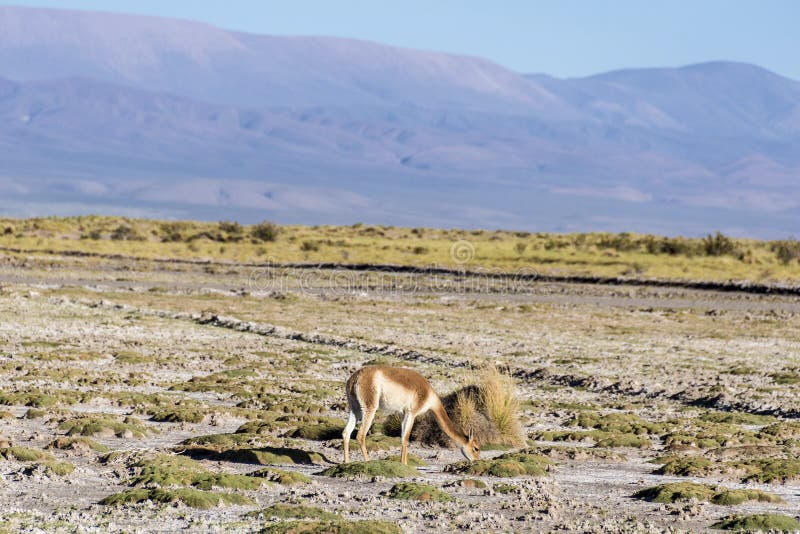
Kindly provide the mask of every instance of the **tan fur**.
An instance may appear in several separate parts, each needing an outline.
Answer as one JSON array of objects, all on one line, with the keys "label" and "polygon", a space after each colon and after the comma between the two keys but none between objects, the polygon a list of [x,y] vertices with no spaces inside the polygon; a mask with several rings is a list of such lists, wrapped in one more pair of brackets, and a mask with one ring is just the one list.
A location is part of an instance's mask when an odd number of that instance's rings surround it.
[{"label": "tan fur", "polygon": [[439,397],[422,375],[412,369],[384,366],[368,366],[357,371],[346,381],[346,391],[350,413],[343,434],[344,461],[349,463],[349,439],[357,421],[362,421],[356,437],[365,461],[368,457],[365,440],[378,409],[402,413],[401,439],[402,443],[401,461],[407,465],[407,451],[411,431],[415,418],[431,410],[441,428],[460,448],[463,455],[469,459],[477,459],[479,455],[479,448],[471,436],[467,436],[454,425],[444,408]]}]

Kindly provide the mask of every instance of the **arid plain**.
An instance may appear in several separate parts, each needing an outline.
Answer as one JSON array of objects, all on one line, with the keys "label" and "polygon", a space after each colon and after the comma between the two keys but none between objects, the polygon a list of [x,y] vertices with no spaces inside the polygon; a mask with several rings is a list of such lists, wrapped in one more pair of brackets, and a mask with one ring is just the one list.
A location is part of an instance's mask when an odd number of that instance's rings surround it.
[{"label": "arid plain", "polygon": [[[0,260],[0,531],[174,531],[413,532],[475,530],[490,532],[552,531],[619,532],[704,531],[729,526],[790,528],[800,506],[800,305],[796,296],[639,285],[558,283],[534,278],[504,279],[466,275],[300,268],[261,268],[229,260],[191,262],[6,250]],[[488,363],[514,378],[525,439],[518,447],[487,447],[480,465],[464,465],[457,450],[411,442],[417,466],[395,472],[391,461],[376,465],[387,471],[336,468],[342,457],[340,432],[347,414],[343,385],[350,373],[368,363],[408,366],[420,371],[442,396],[468,383]],[[375,459],[399,455],[399,438],[383,435],[379,423],[369,442]]]}]

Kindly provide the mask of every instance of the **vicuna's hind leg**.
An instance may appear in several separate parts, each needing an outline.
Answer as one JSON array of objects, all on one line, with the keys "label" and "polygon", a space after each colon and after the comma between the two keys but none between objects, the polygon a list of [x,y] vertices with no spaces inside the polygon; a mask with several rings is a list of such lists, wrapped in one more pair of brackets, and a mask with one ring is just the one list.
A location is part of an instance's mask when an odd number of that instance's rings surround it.
[{"label": "vicuna's hind leg", "polygon": [[359,444],[365,461],[368,461],[368,454],[365,443],[367,434],[369,431],[377,411],[377,406],[366,408],[364,411],[362,421],[357,434],[357,440]]},{"label": "vicuna's hind leg", "polygon": [[343,439],[344,461],[345,463],[349,463],[349,443],[352,432],[355,427],[357,421],[357,417],[353,410],[351,409],[346,425],[343,432]]},{"label": "vicuna's hind leg", "polygon": [[409,411],[408,411],[403,414],[403,419],[401,425],[401,441],[402,445],[401,452],[401,462],[407,466],[408,447],[411,433],[415,418],[415,414]]}]

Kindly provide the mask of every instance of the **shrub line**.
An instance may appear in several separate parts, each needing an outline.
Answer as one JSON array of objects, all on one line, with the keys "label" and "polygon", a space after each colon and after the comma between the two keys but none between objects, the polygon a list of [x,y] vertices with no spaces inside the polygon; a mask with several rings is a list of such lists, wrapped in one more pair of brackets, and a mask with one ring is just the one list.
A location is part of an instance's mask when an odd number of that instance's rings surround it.
[{"label": "shrub line", "polygon": [[513,280],[535,282],[604,285],[617,286],[621,285],[642,286],[756,294],[768,294],[796,296],[800,295],[800,286],[780,283],[769,284],[740,280],[717,281],[597,276],[589,275],[558,275],[494,271],[488,268],[462,269],[443,267],[390,264],[356,263],[278,263],[222,261],[173,258],[152,258],[119,254],[99,253],[74,250],[28,249],[9,247],[0,247],[0,251],[18,254],[40,254],[149,262],[243,267],[305,270],[309,269],[354,271],[363,272],[375,271],[390,274],[412,274],[481,277],[502,280]]}]

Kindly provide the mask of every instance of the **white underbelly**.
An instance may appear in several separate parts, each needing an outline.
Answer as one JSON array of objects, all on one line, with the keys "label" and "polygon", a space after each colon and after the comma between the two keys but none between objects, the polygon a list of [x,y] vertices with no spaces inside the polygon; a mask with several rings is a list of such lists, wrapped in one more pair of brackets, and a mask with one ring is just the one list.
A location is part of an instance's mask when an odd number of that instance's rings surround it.
[{"label": "white underbelly", "polygon": [[417,403],[414,393],[390,382],[386,382],[383,386],[380,397],[379,404],[380,409],[391,412],[403,412],[412,409]]}]

